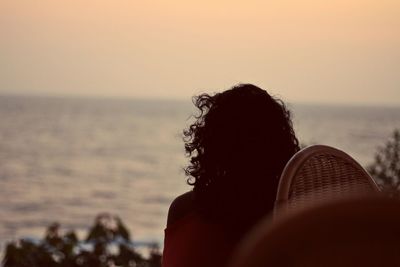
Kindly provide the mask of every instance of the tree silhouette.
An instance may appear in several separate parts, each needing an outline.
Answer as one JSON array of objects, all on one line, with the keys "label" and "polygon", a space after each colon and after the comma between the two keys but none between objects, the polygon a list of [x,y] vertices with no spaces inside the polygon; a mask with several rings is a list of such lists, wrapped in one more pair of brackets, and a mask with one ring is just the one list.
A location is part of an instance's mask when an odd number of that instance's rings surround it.
[{"label": "tree silhouette", "polygon": [[386,142],[385,146],[379,148],[375,156],[375,162],[368,166],[367,169],[384,191],[386,191],[393,195],[400,196],[400,132],[397,128],[393,133],[392,137]]},{"label": "tree silhouette", "polygon": [[[43,240],[26,240],[22,239],[16,242],[11,242],[6,245],[3,263],[3,267],[113,267],[111,266],[126,267],[136,266],[141,267],[161,267],[161,254],[157,244],[149,244],[150,253],[149,257],[144,257],[135,250],[128,230],[119,217],[106,213],[102,213],[97,216],[93,225],[89,231],[88,236],[85,241],[80,241],[74,232],[61,233],[61,227],[59,223],[53,223],[47,228],[45,236]],[[82,248],[85,244],[94,247],[88,250]],[[110,247],[118,247],[113,253],[110,249]]]}]

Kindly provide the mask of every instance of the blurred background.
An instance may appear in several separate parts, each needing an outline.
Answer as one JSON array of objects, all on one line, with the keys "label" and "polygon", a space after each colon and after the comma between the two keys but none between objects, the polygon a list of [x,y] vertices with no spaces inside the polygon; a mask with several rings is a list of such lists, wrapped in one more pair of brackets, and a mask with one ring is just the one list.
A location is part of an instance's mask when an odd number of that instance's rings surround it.
[{"label": "blurred background", "polygon": [[204,1],[68,0],[18,0],[14,1],[0,0],[0,250],[6,241],[26,236],[42,237],[46,227],[55,221],[80,233],[86,232],[97,214],[107,212],[120,216],[133,235],[133,240],[162,242],[168,207],[174,197],[189,190],[183,170],[186,163],[181,133],[191,122],[192,106],[190,97],[203,92],[211,93],[224,90],[238,83],[252,83],[283,99],[291,108],[298,137],[303,144],[327,144],[343,149],[365,166],[373,161],[376,148],[383,143],[400,124],[400,2],[396,0],[280,1]]}]

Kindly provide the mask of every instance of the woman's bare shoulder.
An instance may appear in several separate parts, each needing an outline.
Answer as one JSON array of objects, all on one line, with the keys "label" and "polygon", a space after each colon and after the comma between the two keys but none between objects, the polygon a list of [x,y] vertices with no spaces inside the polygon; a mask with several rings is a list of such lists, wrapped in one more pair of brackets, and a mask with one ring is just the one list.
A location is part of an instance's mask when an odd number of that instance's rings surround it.
[{"label": "woman's bare shoulder", "polygon": [[171,204],[168,213],[167,223],[167,227],[171,225],[178,220],[186,215],[193,210],[193,191],[189,191],[175,198]]}]

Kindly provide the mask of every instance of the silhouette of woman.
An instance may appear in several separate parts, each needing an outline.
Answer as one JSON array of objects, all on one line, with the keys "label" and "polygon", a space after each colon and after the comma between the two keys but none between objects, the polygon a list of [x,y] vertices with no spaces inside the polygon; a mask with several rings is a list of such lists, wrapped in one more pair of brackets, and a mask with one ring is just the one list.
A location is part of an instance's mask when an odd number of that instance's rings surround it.
[{"label": "silhouette of woman", "polygon": [[250,84],[241,84],[221,93],[213,95],[202,94],[194,98],[194,103],[200,112],[195,121],[184,133],[185,149],[190,159],[190,164],[185,170],[188,177],[187,183],[193,186],[193,190],[176,198],[170,206],[165,233],[163,261],[163,267],[170,267],[225,266],[235,246],[246,232],[261,218],[272,211],[280,175],[286,163],[300,148],[293,129],[289,111],[281,100],[270,96],[266,91]]}]

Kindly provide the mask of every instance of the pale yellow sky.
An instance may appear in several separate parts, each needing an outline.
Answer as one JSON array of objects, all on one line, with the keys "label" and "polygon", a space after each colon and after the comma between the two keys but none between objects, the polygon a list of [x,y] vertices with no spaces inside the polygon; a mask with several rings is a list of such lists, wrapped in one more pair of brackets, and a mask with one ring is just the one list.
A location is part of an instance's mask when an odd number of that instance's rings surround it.
[{"label": "pale yellow sky", "polygon": [[0,93],[111,96],[174,98],[188,99],[196,93],[218,91],[240,82],[254,83],[290,101],[299,102],[321,102],[400,105],[400,0],[378,0],[293,1],[285,0],[273,1],[163,0],[140,1],[126,0],[0,0]]}]

